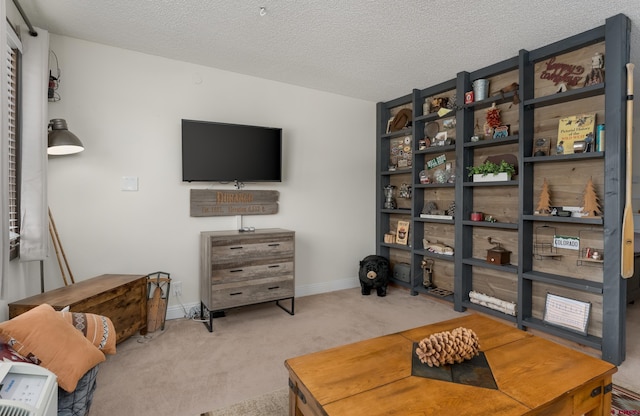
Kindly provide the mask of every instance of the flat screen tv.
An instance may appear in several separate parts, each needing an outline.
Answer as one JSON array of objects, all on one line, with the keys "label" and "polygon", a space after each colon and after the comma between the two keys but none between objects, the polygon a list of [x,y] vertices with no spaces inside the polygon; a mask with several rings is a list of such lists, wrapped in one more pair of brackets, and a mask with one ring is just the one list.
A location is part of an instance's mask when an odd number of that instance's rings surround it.
[{"label": "flat screen tv", "polygon": [[213,122],[189,120],[182,119],[182,169],[183,181],[188,182],[196,181],[217,182],[281,182],[282,140],[282,129],[274,128]]}]

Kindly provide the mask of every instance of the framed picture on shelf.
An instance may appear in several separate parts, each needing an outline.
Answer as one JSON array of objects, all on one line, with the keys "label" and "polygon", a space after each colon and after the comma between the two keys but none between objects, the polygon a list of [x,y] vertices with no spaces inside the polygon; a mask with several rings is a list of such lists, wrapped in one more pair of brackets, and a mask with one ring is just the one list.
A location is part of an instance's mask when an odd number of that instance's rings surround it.
[{"label": "framed picture on shelf", "polygon": [[595,133],[595,125],[596,113],[588,113],[560,118],[558,124],[558,132],[557,143],[562,145],[562,153],[559,148],[557,154],[574,154],[574,142],[593,140]]},{"label": "framed picture on shelf", "polygon": [[465,104],[469,104],[474,102],[474,93],[473,91],[469,91],[465,93]]},{"label": "framed picture on shelf", "polygon": [[444,131],[442,132],[438,132],[435,137],[435,138],[432,142],[432,146],[443,146],[446,144],[447,140],[447,133],[448,132]]},{"label": "framed picture on shelf", "polygon": [[494,129],[493,137],[494,139],[501,138],[505,138],[509,136],[509,126],[499,126]]},{"label": "framed picture on shelf", "polygon": [[412,136],[406,136],[404,137],[395,138],[390,140],[390,165],[395,166],[400,169],[406,169],[412,166]]},{"label": "framed picture on shelf", "polygon": [[547,293],[543,320],[547,323],[556,326],[585,335],[587,335],[591,303],[585,302]]},{"label": "framed picture on shelf", "polygon": [[534,139],[533,156],[549,156],[550,152],[550,139],[546,138],[536,138],[538,139]]},{"label": "framed picture on shelf", "polygon": [[391,125],[394,119],[394,117],[392,117],[388,120],[387,124],[386,131],[387,134],[391,132]]},{"label": "framed picture on shelf", "polygon": [[397,231],[396,236],[396,244],[407,245],[408,239],[409,230],[410,222],[408,221],[398,221]]}]

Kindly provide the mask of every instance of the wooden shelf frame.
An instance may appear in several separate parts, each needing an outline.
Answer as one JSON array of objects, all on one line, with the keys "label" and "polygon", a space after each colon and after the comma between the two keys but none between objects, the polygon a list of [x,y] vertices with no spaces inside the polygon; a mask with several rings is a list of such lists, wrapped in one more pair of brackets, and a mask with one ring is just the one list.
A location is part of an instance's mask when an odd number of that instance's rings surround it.
[{"label": "wooden shelf frame", "polygon": [[[376,253],[385,257],[400,252],[411,263],[411,283],[396,282],[415,294],[430,294],[422,285],[421,259],[425,256],[453,263],[453,296],[446,297],[457,311],[474,309],[514,322],[522,329],[534,329],[600,350],[604,360],[619,365],[625,358],[626,281],[620,277],[621,221],[624,204],[626,161],[626,144],[624,139],[626,128],[626,65],[630,56],[630,20],[624,15],[620,14],[606,19],[603,25],[534,50],[521,50],[514,57],[471,72],[460,71],[455,78],[431,87],[419,89],[397,99],[379,103],[377,107]],[[604,213],[602,218],[557,217],[532,215],[538,190],[534,188],[534,167],[561,163],[589,163],[593,161],[603,165],[604,191],[601,200]],[[598,152],[532,157],[536,111],[548,107],[557,106],[562,114],[564,106],[579,100],[589,100],[593,97],[604,97],[605,150]],[[603,229],[603,248],[607,253],[600,268],[590,268],[602,273],[602,282],[534,270],[535,228],[545,223],[560,227],[593,226]],[[583,335],[548,325],[534,316],[533,287],[535,283],[602,298],[602,336]],[[606,79],[603,83],[539,97],[534,97],[535,65],[553,57],[580,50],[603,42],[606,53]],[[505,138],[469,141],[474,132],[475,113],[496,104],[511,102],[515,93],[495,94],[485,100],[464,104],[464,94],[476,79],[494,77],[516,71],[520,102],[517,107],[518,132]],[[468,294],[473,289],[473,268],[497,269],[514,275],[517,282],[517,318],[470,303]],[[473,164],[474,154],[495,148],[501,152],[500,145],[510,150],[517,145],[518,176],[510,182],[475,183],[468,181],[466,167]],[[517,193],[517,221],[503,223],[475,222],[468,220],[473,209],[474,192],[494,189]],[[517,236],[516,265],[495,266],[473,256],[474,232],[494,232]],[[455,154],[455,184],[420,184],[418,175],[428,156],[440,153]],[[412,177],[413,195],[411,209],[387,210],[383,208],[384,198],[383,189],[395,175],[408,173]],[[454,192],[457,211],[453,220],[424,219],[419,217],[426,193]],[[418,150],[418,141],[424,138],[424,124],[452,117],[456,119],[455,144]],[[413,141],[413,164],[410,170],[388,172],[389,139],[411,134]],[[422,249],[425,227],[450,227],[453,234],[454,256],[440,256]],[[382,243],[389,226],[390,216],[405,215],[411,223],[410,244],[406,246]],[[434,113],[422,114],[425,98],[438,96],[456,90],[455,111],[443,116]],[[402,107],[414,110],[412,126],[399,132],[385,133],[391,113]]]}]

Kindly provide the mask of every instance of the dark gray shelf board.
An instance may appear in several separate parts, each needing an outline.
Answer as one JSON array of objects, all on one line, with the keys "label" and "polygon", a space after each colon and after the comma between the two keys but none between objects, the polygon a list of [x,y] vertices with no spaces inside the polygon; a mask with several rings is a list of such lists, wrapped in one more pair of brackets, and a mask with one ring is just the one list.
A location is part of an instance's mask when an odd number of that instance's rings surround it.
[{"label": "dark gray shelf board", "polygon": [[545,283],[590,293],[599,294],[599,295],[603,294],[603,284],[599,282],[595,282],[587,280],[541,272],[530,271],[523,273],[523,279],[533,281]]},{"label": "dark gray shelf board", "polygon": [[523,159],[524,163],[547,163],[560,162],[580,160],[591,159],[600,159],[604,158],[604,152],[588,152],[584,153],[580,153],[561,155],[540,156],[526,157]]},{"label": "dark gray shelf board", "polygon": [[477,304],[473,303],[468,300],[463,300],[462,305],[468,309],[471,309],[493,316],[515,323],[518,321],[516,316],[509,315],[493,309]]},{"label": "dark gray shelf board", "polygon": [[512,91],[502,94],[494,95],[486,99],[469,103],[464,105],[464,108],[471,108],[474,110],[479,110],[490,107],[494,103],[497,105],[512,101],[516,91]]},{"label": "dark gray shelf board", "polygon": [[432,183],[430,184],[415,184],[414,183],[413,188],[420,188],[424,189],[429,188],[440,188],[455,187],[455,183]]},{"label": "dark gray shelf board", "polygon": [[605,91],[604,83],[602,83],[570,90],[552,95],[545,96],[527,100],[523,102],[525,109],[531,108],[540,108],[553,105],[562,104],[568,102],[600,95],[603,95]]},{"label": "dark gray shelf board", "polygon": [[382,247],[386,247],[392,249],[396,249],[404,251],[411,251],[411,247],[407,245],[396,244],[390,243],[380,243],[379,245]]},{"label": "dark gray shelf board", "polygon": [[463,220],[462,223],[466,226],[484,227],[489,228],[510,229],[517,230],[518,228],[518,223],[495,222],[483,221],[479,221]]},{"label": "dark gray shelf board", "polygon": [[438,95],[452,90],[456,88],[457,78],[457,77],[440,83],[417,91],[419,92],[419,96],[422,98],[434,97]]},{"label": "dark gray shelf board", "polygon": [[413,291],[422,294],[433,297],[434,298],[447,301],[451,303],[455,302],[454,301],[454,296],[452,295],[442,296],[438,294],[433,293],[430,289],[424,288],[425,287],[421,285],[413,288]]},{"label": "dark gray shelf board", "polygon": [[583,48],[589,45],[597,43],[605,40],[606,25],[602,25],[594,28],[536,49],[529,52],[529,58],[531,62],[535,63],[552,57],[557,55],[566,53]]},{"label": "dark gray shelf board", "polygon": [[449,224],[454,225],[455,223],[455,219],[443,219],[427,218],[415,217],[414,216],[413,221],[418,222],[428,223],[432,223]]},{"label": "dark gray shelf board", "polygon": [[404,136],[411,135],[412,135],[412,129],[413,128],[409,127],[400,130],[380,135],[381,139],[386,139]]},{"label": "dark gray shelf board", "polygon": [[479,69],[469,73],[469,76],[472,81],[477,79],[484,78],[488,78],[496,76],[510,71],[517,70],[519,66],[519,61],[518,56],[514,56],[486,67]]},{"label": "dark gray shelf board", "polygon": [[426,257],[443,260],[444,261],[451,261],[449,262],[455,261],[455,255],[446,255],[434,253],[429,251],[425,249],[419,249],[414,251],[414,253],[420,256]]},{"label": "dark gray shelf board", "polygon": [[409,104],[412,102],[412,98],[413,98],[412,94],[406,94],[406,95],[393,99],[383,103],[386,109],[390,109],[403,105]]},{"label": "dark gray shelf board", "polygon": [[569,223],[576,224],[603,225],[603,218],[590,218],[568,217],[551,216],[533,215],[526,214],[522,215],[522,219],[526,221],[547,222]]},{"label": "dark gray shelf board", "polygon": [[468,187],[475,187],[498,186],[518,186],[519,184],[518,180],[511,180],[509,181],[497,181],[483,182],[479,182],[467,181],[463,182],[463,186]]},{"label": "dark gray shelf board", "polygon": [[[416,293],[414,293],[410,283],[399,280],[392,277],[390,277],[389,282],[392,285],[398,286],[404,288],[409,289],[412,296],[416,296]],[[377,298],[376,290],[372,289],[370,297],[371,296],[376,296]]]},{"label": "dark gray shelf board", "polygon": [[476,142],[466,142],[462,145],[466,148],[469,147],[477,148],[486,147],[491,147],[504,145],[518,143],[519,141],[519,135],[513,135],[503,138],[498,138],[494,139],[492,138],[480,140]]},{"label": "dark gray shelf board", "polygon": [[466,258],[461,261],[465,264],[478,267],[482,267],[509,273],[517,274],[518,270],[517,265],[508,264],[502,265],[498,265],[490,263],[483,259],[471,258]]},{"label": "dark gray shelf board", "polygon": [[602,338],[591,335],[584,335],[560,328],[546,323],[542,320],[531,317],[522,320],[523,326],[533,329],[539,330],[547,333],[556,336],[596,349],[600,350],[602,345]]},{"label": "dark gray shelf board", "polygon": [[411,210],[409,209],[381,209],[380,212],[383,213],[392,214],[407,215],[411,215]]},{"label": "dark gray shelf board", "polygon": [[403,170],[388,171],[384,171],[380,173],[380,174],[384,176],[385,174],[387,176],[405,174],[411,174],[413,170],[409,169],[401,169]]},{"label": "dark gray shelf board", "polygon": [[451,111],[441,116],[436,112],[437,113],[431,113],[414,118],[415,123],[416,122],[427,122],[434,121],[442,119],[450,118],[454,118],[456,116],[456,112],[455,109],[451,109]]},{"label": "dark gray shelf board", "polygon": [[423,150],[418,150],[414,151],[414,154],[426,154],[439,153],[455,151],[456,147],[455,144],[451,144],[453,145],[437,146],[432,146],[427,148]]}]

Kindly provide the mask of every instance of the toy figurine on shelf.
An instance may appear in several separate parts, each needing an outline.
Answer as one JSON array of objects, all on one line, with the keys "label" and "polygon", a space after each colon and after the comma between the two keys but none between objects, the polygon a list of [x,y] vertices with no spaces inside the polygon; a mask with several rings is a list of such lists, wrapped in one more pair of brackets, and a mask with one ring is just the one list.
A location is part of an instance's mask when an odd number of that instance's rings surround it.
[{"label": "toy figurine on shelf", "polygon": [[584,86],[596,85],[597,84],[604,83],[604,68],[603,70],[604,62],[604,56],[599,51],[593,55],[592,60],[592,68],[590,73],[586,77]]}]

